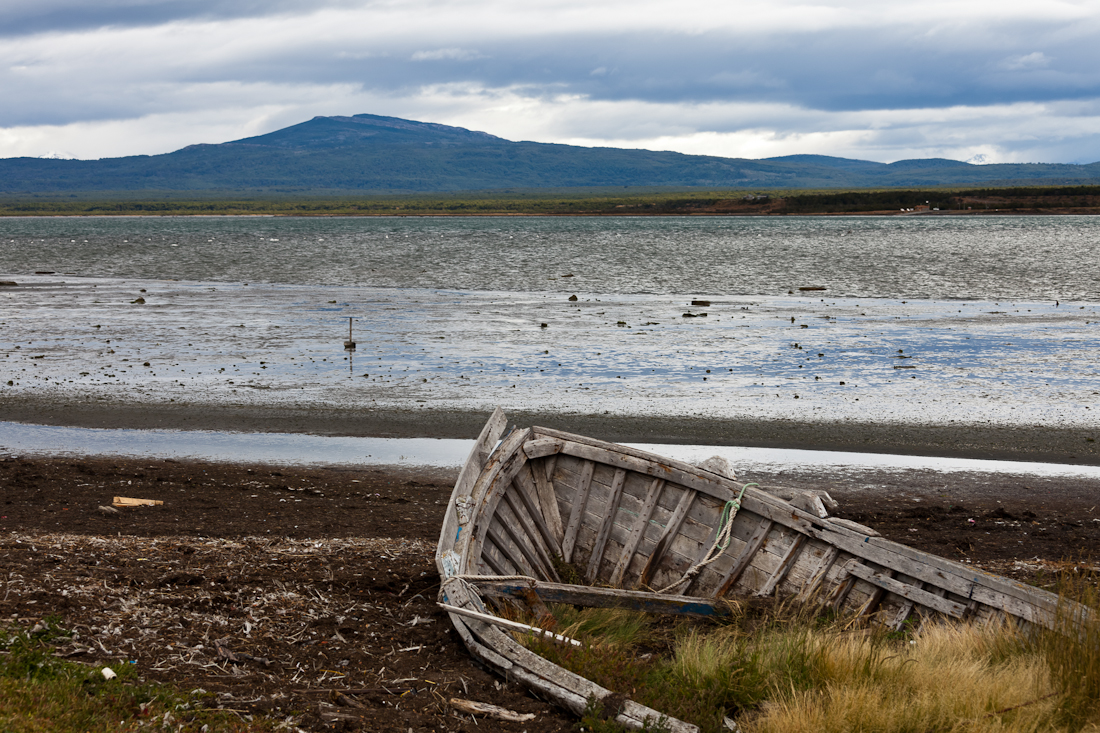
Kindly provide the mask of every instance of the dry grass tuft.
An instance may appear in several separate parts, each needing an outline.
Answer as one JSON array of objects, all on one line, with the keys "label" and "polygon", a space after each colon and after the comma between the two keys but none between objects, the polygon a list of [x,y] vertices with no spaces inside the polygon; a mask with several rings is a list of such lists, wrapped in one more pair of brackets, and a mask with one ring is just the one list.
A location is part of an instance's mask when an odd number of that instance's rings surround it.
[{"label": "dry grass tuft", "polygon": [[[873,628],[849,629],[846,623],[808,616],[803,609],[778,606],[759,614],[742,614],[726,625],[675,626],[669,641],[640,613],[599,609],[558,608],[568,635],[587,641],[585,648],[566,648],[537,640],[527,640],[548,658],[602,685],[674,717],[697,724],[705,732],[724,730],[723,717],[734,716],[745,733],[847,733],[858,730],[886,733],[934,733],[952,731],[1014,733],[1100,731],[1100,615],[1083,616],[1079,606],[1065,601],[1053,630],[1022,631],[1014,626],[944,625],[928,622],[919,633],[909,636]],[[1081,584],[1066,591],[1079,602],[1096,607],[1096,589]],[[641,648],[654,649],[664,642],[667,655],[640,654]]]}]

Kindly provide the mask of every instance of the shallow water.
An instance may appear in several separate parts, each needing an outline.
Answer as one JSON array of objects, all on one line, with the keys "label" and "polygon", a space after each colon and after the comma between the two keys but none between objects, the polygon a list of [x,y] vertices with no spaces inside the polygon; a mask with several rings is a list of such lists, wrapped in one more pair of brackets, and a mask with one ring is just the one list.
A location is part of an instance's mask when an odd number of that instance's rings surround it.
[{"label": "shallow water", "polygon": [[[448,468],[460,468],[473,446],[474,440],[353,438],[271,433],[241,433],[210,431],[125,430],[70,428],[0,422],[0,452],[12,455],[99,455],[153,458],[169,458],[280,465],[371,465]],[[1100,479],[1100,467],[1043,463],[842,452],[691,445],[627,444],[632,447],[695,464],[715,455],[725,457],[740,475],[751,477],[755,473],[828,471],[834,478],[838,471],[891,470],[928,470],[945,473],[966,472],[1054,477],[1083,477]]]},{"label": "shallow water", "polygon": [[421,217],[406,218],[136,217],[0,218],[0,272],[23,274],[45,271],[101,277],[341,286],[539,293],[777,296],[802,286],[827,286],[831,297],[955,300],[1100,301],[1100,260],[1093,255],[1100,240],[1100,219],[1074,216],[982,217],[897,216],[891,217]]},{"label": "shallow water", "polygon": [[[557,294],[180,282],[23,276],[19,290],[1,292],[0,372],[13,382],[4,393],[80,402],[127,401],[230,405],[326,405],[353,408],[443,407],[488,412],[496,405],[559,412],[913,422],[1095,425],[1100,374],[1094,358],[1100,343],[1100,307],[1031,302],[949,302],[785,296],[714,299],[708,307],[693,307],[682,296],[602,294],[571,301]],[[353,317],[358,349],[344,351],[348,316]]]}]

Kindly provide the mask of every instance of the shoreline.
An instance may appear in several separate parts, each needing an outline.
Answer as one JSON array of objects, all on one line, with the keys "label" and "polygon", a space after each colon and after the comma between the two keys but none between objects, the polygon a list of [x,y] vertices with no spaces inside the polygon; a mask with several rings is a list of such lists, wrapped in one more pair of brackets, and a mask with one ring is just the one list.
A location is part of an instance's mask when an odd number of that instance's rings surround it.
[{"label": "shoreline", "polygon": [[[841,451],[1087,465],[1100,465],[1100,445],[1087,427],[878,423],[843,421],[802,422],[786,419],[660,417],[625,415],[556,413],[515,409],[503,406],[510,422],[522,426],[539,425],[619,443],[653,443]],[[39,400],[8,400],[0,408],[0,421],[67,427],[149,430],[189,430],[305,434],[325,436],[394,438],[476,438],[489,411],[414,409],[342,409],[329,407],[219,406],[117,403],[76,404]]]},{"label": "shoreline", "polygon": [[770,218],[797,217],[875,217],[1010,216],[1100,216],[1100,212],[1095,208],[1080,210],[1073,208],[1050,208],[1029,210],[998,209],[986,210],[953,210],[908,212],[884,210],[844,212],[826,211],[786,213],[738,212],[528,212],[495,211],[483,212],[376,213],[372,212],[309,213],[295,212],[265,213],[229,213],[225,214],[191,213],[184,211],[116,214],[76,213],[10,214],[0,211],[0,219],[89,218],[101,219],[112,218],[169,218],[173,217],[222,219],[231,218],[402,218],[513,217],[548,218],[574,217],[620,218],[688,217],[735,218],[753,217]]}]

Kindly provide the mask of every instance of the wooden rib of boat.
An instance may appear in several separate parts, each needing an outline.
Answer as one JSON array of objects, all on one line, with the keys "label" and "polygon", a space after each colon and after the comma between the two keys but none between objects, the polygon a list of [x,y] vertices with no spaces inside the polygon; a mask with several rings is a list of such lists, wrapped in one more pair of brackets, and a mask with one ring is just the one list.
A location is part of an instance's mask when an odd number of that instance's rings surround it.
[{"label": "wooden rib of boat", "polygon": [[[486,425],[459,476],[444,518],[436,559],[442,582],[441,599],[470,653],[487,666],[580,715],[591,698],[602,700],[613,693],[536,655],[517,642],[511,633],[517,624],[498,619],[483,599],[510,596],[529,603],[561,602],[584,606],[622,606],[655,612],[705,616],[724,613],[727,599],[748,596],[794,597],[825,603],[842,613],[869,618],[897,629],[932,618],[1051,625],[1059,600],[1054,594],[883,539],[870,528],[828,516],[814,496],[791,502],[703,468],[618,445],[545,428],[514,428],[502,439],[507,421],[498,407]],[[618,722],[637,729],[663,714],[629,700],[618,707]],[[576,567],[587,584],[564,583],[559,568]],[[671,730],[687,733],[696,727],[666,718]],[[716,541],[725,530],[730,540],[723,550]],[[736,510],[725,527],[722,513],[729,507]]]}]

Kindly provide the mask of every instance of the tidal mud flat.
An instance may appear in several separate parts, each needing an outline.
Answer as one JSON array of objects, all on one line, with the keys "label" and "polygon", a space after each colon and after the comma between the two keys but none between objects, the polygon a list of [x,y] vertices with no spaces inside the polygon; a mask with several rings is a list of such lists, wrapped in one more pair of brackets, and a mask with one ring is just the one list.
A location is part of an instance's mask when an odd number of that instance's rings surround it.
[{"label": "tidal mud flat", "polygon": [[[499,403],[526,423],[545,424],[617,441],[818,448],[1095,463],[1100,460],[1096,351],[1100,346],[1100,306],[1083,304],[898,301],[799,296],[711,300],[703,307],[672,296],[559,295],[263,285],[33,276],[0,293],[5,303],[0,359],[0,420],[93,427],[215,429],[404,437],[473,437],[486,414]],[[343,350],[349,317],[358,336],[356,351]]]}]

